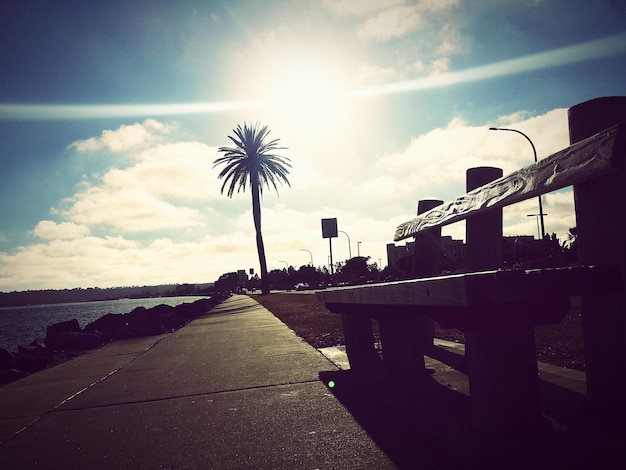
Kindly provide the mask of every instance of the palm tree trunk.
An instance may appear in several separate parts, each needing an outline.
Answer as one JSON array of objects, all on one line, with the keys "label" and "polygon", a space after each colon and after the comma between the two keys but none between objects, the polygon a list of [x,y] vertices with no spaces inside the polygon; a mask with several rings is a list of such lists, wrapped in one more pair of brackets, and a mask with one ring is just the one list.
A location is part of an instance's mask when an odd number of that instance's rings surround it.
[{"label": "palm tree trunk", "polygon": [[254,223],[256,234],[256,241],[259,260],[261,273],[261,295],[268,295],[270,290],[267,268],[265,252],[261,228],[261,215],[260,192],[258,182],[254,175],[251,175],[252,210]]}]

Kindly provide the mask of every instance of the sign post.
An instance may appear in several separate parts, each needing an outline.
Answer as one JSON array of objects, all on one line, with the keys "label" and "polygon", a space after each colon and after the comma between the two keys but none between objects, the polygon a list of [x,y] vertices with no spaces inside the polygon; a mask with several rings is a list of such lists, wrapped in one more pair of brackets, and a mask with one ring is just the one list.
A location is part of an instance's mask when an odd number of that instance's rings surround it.
[{"label": "sign post", "polygon": [[332,246],[332,238],[338,237],[337,222],[337,218],[327,218],[325,219],[321,219],[322,229],[322,236],[329,239],[330,261],[330,269],[331,277],[333,274],[333,269]]}]

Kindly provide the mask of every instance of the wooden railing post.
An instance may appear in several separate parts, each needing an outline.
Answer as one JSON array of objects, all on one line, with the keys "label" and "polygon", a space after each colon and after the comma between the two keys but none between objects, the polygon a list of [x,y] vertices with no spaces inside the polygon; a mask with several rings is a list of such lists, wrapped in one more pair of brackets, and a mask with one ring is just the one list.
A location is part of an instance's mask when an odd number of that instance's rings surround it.
[{"label": "wooden railing post", "polygon": [[[503,227],[502,209],[498,209],[468,218],[466,222],[466,270],[471,271],[497,269],[503,267],[503,241],[502,237]],[[503,169],[491,167],[477,167],[468,169],[466,175],[466,188],[468,192],[503,176]]]},{"label": "wooden railing post", "polygon": [[[412,271],[413,278],[422,278],[440,275],[441,267],[441,227],[439,226],[421,232],[414,237],[414,251]],[[427,349],[433,346],[434,334],[434,319],[426,314],[418,317],[418,330],[420,334],[419,340],[423,348]],[[424,213],[442,204],[444,200],[428,199],[418,201],[417,215]]]},{"label": "wooden railing post", "polygon": [[[469,377],[472,424],[477,431],[492,434],[518,434],[537,429],[541,420],[541,409],[534,333],[534,329],[530,326],[501,331],[465,331],[467,365]],[[497,209],[466,219],[466,258],[468,271],[477,271],[501,268],[503,264],[502,209]],[[502,176],[502,169],[488,167],[470,168],[467,173],[467,190],[470,191]]]},{"label": "wooden railing post", "polygon": [[[625,412],[626,380],[626,298],[623,294],[583,297],[583,331],[585,351],[588,399],[596,408],[615,412],[617,407]],[[579,262],[583,264],[620,264],[622,268],[622,278],[626,280],[626,245],[623,239],[626,229],[626,218],[623,211],[626,206],[626,172],[623,168],[613,174],[574,185]],[[594,99],[577,105],[569,109],[569,132],[571,145],[620,122],[626,122],[626,96]],[[623,154],[621,162],[626,160]]]},{"label": "wooden railing post", "polygon": [[[395,376],[418,377],[425,374],[424,354],[433,346],[434,330],[434,320],[426,315],[413,315],[401,316],[389,311],[389,315],[379,318],[379,325],[383,350],[383,362],[385,371]],[[441,234],[441,227],[436,227],[422,232],[415,236],[412,272],[413,277],[425,277],[438,275],[440,270]],[[418,215],[442,204],[442,200],[419,200],[417,211]]]}]

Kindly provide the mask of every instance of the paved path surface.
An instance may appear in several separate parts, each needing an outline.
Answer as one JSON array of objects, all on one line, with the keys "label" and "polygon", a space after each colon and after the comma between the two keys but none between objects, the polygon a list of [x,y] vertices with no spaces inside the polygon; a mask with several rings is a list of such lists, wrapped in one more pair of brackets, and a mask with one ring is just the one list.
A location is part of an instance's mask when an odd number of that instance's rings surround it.
[{"label": "paved path surface", "polygon": [[115,342],[53,368],[0,388],[0,469],[138,469],[262,469],[511,468],[529,469],[616,468],[626,462],[624,425],[584,420],[579,412],[584,406],[584,375],[542,365],[541,371],[544,414],[552,425],[550,430],[538,435],[516,438],[480,436],[473,432],[469,421],[468,382],[464,373],[462,351],[440,342],[426,362],[433,374],[423,382],[400,382],[381,377],[357,377],[345,368],[341,350],[325,351],[341,368],[299,338],[269,312],[248,296],[234,296],[173,334]]},{"label": "paved path surface", "polygon": [[273,315],[247,296],[234,296],[174,334],[112,343],[68,362],[0,388],[0,469],[37,468],[61,469],[212,468],[393,468],[394,464],[329,391],[320,378],[320,372],[338,370],[331,362],[299,338]]}]

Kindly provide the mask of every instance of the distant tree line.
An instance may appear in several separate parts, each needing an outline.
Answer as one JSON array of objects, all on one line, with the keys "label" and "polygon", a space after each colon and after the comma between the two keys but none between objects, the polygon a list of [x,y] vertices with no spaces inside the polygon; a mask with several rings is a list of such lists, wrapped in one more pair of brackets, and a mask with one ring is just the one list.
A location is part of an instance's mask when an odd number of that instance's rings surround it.
[{"label": "distant tree line", "polygon": [[[370,263],[370,257],[356,257],[335,264],[332,276],[328,267],[315,267],[308,265],[304,265],[299,268],[291,267],[271,270],[268,274],[269,281],[271,289],[288,290],[307,286],[314,289],[330,286],[366,283],[381,280],[389,272],[387,268],[381,270],[377,263]],[[243,278],[236,272],[222,274],[215,284],[215,290],[219,292],[235,292],[242,289],[251,291],[261,289],[261,280],[257,275],[247,278]]]},{"label": "distant tree line", "polygon": [[[412,278],[412,254],[408,254],[392,266],[388,266],[383,269],[376,263],[370,262],[370,257],[356,257],[334,264],[332,276],[328,267],[314,267],[306,264],[298,268],[291,266],[281,269],[275,269],[269,272],[268,276],[271,289],[288,290],[307,287],[317,289],[333,286],[362,284]],[[516,237],[507,237],[504,244],[504,269],[525,269],[576,265],[577,259],[577,232],[575,227],[569,230],[568,238],[562,243],[555,234],[548,235],[542,240],[533,240],[520,246],[516,246]],[[215,291],[222,292],[252,291],[261,289],[261,283],[257,274],[249,278],[240,272],[230,272],[221,275],[215,284]],[[441,266],[442,273],[461,272],[465,269],[464,249],[453,253],[442,251]]]},{"label": "distant tree line", "polygon": [[80,288],[56,290],[39,290],[17,291],[6,293],[0,293],[0,307],[66,303],[111,300],[115,300],[123,298],[144,298],[185,295],[203,295],[209,293],[211,284],[202,285],[190,284],[169,284],[171,285],[121,287],[105,288]]}]

